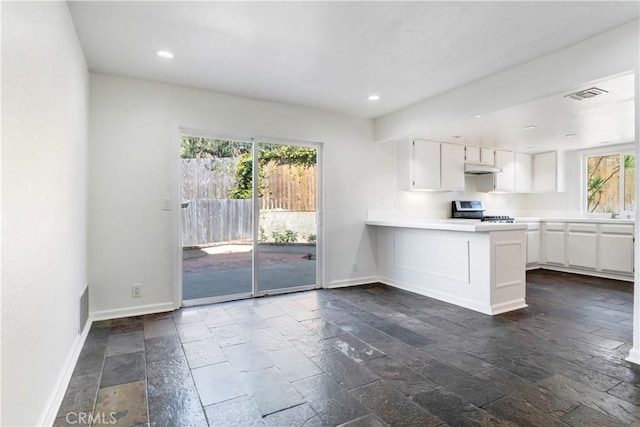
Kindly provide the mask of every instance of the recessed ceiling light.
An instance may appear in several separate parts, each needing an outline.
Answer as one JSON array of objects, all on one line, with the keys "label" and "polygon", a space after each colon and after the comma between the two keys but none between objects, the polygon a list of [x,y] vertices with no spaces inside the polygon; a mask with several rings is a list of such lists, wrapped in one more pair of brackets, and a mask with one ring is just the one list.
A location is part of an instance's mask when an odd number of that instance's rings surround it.
[{"label": "recessed ceiling light", "polygon": [[170,52],[161,50],[157,52],[157,56],[158,56],[164,59],[173,59],[174,57],[174,55]]},{"label": "recessed ceiling light", "polygon": [[482,116],[480,115],[476,115],[475,118],[479,118]]},{"label": "recessed ceiling light", "polygon": [[424,130],[425,132],[429,132],[430,130],[430,128],[425,128]]},{"label": "recessed ceiling light", "polygon": [[380,99],[380,96],[375,94],[368,96],[368,100],[372,101],[376,101]]},{"label": "recessed ceiling light", "polygon": [[535,126],[533,125],[527,125],[529,126],[525,126],[524,129],[526,130],[530,130],[535,128]]},{"label": "recessed ceiling light", "polygon": [[534,150],[537,148],[533,146],[531,146],[527,148],[529,149],[527,150]]},{"label": "recessed ceiling light", "polygon": [[600,142],[600,144],[608,144],[612,142],[610,141],[604,141]]},{"label": "recessed ceiling light", "polygon": [[577,136],[577,134],[573,133],[569,134],[568,135],[567,133],[566,138],[572,138]]}]

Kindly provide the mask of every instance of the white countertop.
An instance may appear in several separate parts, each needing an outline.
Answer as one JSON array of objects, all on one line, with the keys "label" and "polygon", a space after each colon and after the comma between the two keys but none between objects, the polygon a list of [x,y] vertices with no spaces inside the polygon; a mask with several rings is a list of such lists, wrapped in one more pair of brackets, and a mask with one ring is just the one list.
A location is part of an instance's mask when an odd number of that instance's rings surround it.
[{"label": "white countertop", "polygon": [[508,230],[523,230],[527,228],[526,223],[498,223],[482,222],[479,220],[453,219],[443,220],[416,220],[394,219],[383,219],[379,220],[365,220],[366,225],[392,227],[453,231],[472,232],[507,231]]},{"label": "white countertop", "polygon": [[587,223],[594,223],[617,224],[629,224],[633,225],[635,223],[635,219],[619,218],[614,219],[610,218],[603,218],[569,217],[516,217],[515,219],[516,223],[537,222],[564,222]]}]

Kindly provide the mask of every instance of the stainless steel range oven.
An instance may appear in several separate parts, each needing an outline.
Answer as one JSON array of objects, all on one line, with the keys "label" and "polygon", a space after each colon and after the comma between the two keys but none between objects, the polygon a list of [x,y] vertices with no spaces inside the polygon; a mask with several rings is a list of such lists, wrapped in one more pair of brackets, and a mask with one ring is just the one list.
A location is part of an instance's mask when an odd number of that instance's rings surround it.
[{"label": "stainless steel range oven", "polygon": [[472,219],[496,223],[514,223],[514,217],[500,215],[498,216],[494,215],[490,216],[484,215],[485,208],[483,201],[467,201],[458,200],[452,201],[451,214],[451,218],[464,219]]}]

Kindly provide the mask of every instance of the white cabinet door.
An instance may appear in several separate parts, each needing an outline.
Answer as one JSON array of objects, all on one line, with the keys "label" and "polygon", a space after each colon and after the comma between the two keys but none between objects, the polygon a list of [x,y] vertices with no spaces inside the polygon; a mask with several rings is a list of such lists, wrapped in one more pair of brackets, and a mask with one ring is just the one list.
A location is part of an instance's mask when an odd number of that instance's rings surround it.
[{"label": "white cabinet door", "polygon": [[514,152],[502,150],[495,150],[495,166],[502,169],[502,172],[494,175],[494,190],[502,192],[513,192],[515,188],[515,159]]},{"label": "white cabinet door", "polygon": [[440,189],[440,143],[429,141],[415,141],[413,148],[413,171],[412,188],[417,189]]},{"label": "white cabinet door", "polygon": [[550,264],[565,265],[565,223],[553,223],[549,222],[544,225],[544,257],[545,263]]},{"label": "white cabinet door", "polygon": [[557,152],[536,153],[533,158],[533,190],[536,192],[553,192],[558,191],[557,162]]},{"label": "white cabinet door", "polygon": [[465,149],[465,162],[475,164],[480,163],[480,147],[478,146],[466,146]]},{"label": "white cabinet door", "polygon": [[634,270],[634,239],[633,235],[617,234],[611,234],[603,232],[600,237],[600,270],[605,271],[633,274]]},{"label": "white cabinet door", "polygon": [[595,270],[597,267],[597,261],[598,225],[591,223],[567,223],[566,250],[566,261],[568,266]]},{"label": "white cabinet door", "polygon": [[597,266],[597,237],[595,233],[588,233],[568,232],[566,241],[567,247],[567,262],[568,266],[572,267],[592,269],[595,270]]},{"label": "white cabinet door", "polygon": [[480,149],[480,163],[484,164],[493,165],[494,165],[494,151],[496,151],[492,148],[482,147]]},{"label": "white cabinet door", "polygon": [[540,229],[534,230],[526,230],[525,234],[526,236],[526,246],[527,254],[526,261],[528,265],[537,264],[540,262]]},{"label": "white cabinet door", "polygon": [[440,148],[440,173],[441,171],[440,188],[443,190],[464,191],[465,178],[464,177],[464,161],[465,149],[463,145],[447,143],[442,142]]},{"label": "white cabinet door", "polygon": [[515,153],[515,191],[519,193],[527,193],[531,192],[532,186],[532,157],[530,154],[522,153]]}]

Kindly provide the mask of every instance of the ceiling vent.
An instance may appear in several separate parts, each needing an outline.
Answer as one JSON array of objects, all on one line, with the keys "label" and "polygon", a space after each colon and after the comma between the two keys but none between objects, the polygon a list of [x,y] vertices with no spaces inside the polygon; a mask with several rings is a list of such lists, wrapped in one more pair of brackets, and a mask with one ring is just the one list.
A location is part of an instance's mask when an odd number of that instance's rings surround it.
[{"label": "ceiling vent", "polygon": [[592,98],[600,95],[608,93],[608,91],[595,87],[583,90],[564,96],[576,100],[580,101],[586,99]]}]

